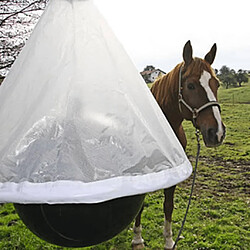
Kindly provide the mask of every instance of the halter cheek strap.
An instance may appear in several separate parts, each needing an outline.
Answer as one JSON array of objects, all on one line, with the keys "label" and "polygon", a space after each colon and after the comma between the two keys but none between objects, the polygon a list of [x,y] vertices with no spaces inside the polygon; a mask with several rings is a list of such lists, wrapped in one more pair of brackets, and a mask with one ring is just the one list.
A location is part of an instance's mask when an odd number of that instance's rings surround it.
[{"label": "halter cheek strap", "polygon": [[200,112],[208,108],[208,107],[217,106],[221,111],[219,103],[216,101],[210,101],[206,103],[198,108],[193,108],[183,99],[182,90],[183,89],[181,79],[182,81],[182,70],[183,66],[180,67],[179,76],[179,92],[178,96],[179,108],[180,112],[183,113],[181,104],[183,104],[192,114],[193,122],[196,128],[196,120]]}]

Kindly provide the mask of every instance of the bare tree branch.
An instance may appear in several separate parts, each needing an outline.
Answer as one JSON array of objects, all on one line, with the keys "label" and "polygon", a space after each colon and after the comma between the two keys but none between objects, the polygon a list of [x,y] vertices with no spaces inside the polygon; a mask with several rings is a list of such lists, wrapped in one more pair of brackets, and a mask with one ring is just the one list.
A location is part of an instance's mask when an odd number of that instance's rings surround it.
[{"label": "bare tree branch", "polygon": [[5,18],[1,20],[0,25],[1,27],[5,21],[6,22],[9,18],[10,18],[18,14],[23,13],[29,11],[34,11],[32,10],[26,10],[28,9],[34,5],[38,3],[40,3],[43,1],[39,0],[37,1],[36,1],[30,4],[22,9],[18,11],[14,12]]},{"label": "bare tree branch", "polygon": [[1,70],[8,68],[12,66],[13,62],[12,62],[8,64],[7,64],[4,66],[0,67],[0,71]]},{"label": "bare tree branch", "polygon": [[38,20],[48,1],[49,0],[0,0],[0,10],[1,8],[0,18],[0,75],[6,75],[9,69],[13,63],[16,59],[19,53],[29,37],[30,34],[33,29],[35,24]]}]

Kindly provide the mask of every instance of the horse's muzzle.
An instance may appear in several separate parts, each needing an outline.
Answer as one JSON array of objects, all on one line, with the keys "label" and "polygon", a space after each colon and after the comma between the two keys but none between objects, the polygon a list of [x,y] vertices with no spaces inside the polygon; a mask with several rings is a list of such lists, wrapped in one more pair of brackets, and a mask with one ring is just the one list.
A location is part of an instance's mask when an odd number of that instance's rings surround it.
[{"label": "horse's muzzle", "polygon": [[201,131],[205,145],[207,146],[205,147],[216,147],[221,145],[225,137],[226,131],[226,129],[224,125],[223,126],[223,130],[219,132],[217,127],[213,127],[209,128],[206,130],[201,130]]}]

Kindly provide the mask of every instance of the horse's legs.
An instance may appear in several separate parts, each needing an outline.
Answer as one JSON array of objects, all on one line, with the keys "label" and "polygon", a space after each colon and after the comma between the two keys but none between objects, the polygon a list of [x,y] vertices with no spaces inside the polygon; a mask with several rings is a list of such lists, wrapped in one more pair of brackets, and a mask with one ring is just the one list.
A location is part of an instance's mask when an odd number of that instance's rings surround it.
[{"label": "horse's legs", "polygon": [[164,231],[165,245],[164,249],[166,250],[170,249],[169,250],[173,248],[174,242],[172,238],[172,214],[174,206],[174,200],[173,202],[175,187],[177,186],[174,186],[167,189],[164,189],[164,196],[165,196],[163,209],[164,209],[165,218],[164,227]]},{"label": "horse's legs", "polygon": [[136,249],[140,249],[144,248],[144,241],[141,235],[142,228],[141,223],[141,215],[143,211],[144,205],[143,205],[140,211],[136,217],[135,222],[133,229],[134,235],[132,242],[132,248],[133,250]]}]

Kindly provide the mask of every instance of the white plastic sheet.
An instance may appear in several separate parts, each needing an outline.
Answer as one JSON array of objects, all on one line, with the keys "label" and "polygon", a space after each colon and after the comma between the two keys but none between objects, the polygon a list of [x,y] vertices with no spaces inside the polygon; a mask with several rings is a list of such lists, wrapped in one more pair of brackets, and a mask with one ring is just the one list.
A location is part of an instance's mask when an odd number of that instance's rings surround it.
[{"label": "white plastic sheet", "polygon": [[190,176],[192,168],[182,148],[149,90],[126,53],[91,0],[51,0],[30,38],[0,89],[0,202],[35,203],[94,203],[125,196],[146,193],[175,185]]}]

